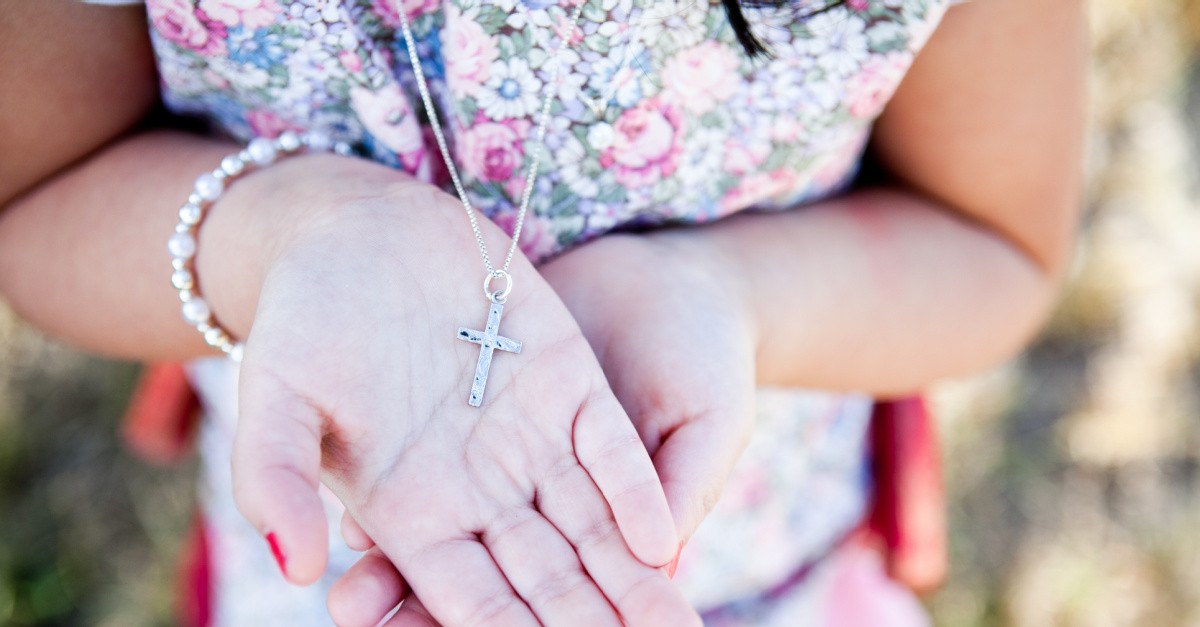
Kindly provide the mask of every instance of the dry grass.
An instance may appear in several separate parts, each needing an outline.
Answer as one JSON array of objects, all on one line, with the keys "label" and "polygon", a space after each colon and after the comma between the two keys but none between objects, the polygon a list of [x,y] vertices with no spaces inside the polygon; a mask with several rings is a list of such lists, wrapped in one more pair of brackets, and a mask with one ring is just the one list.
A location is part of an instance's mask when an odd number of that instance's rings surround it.
[{"label": "dry grass", "polygon": [[[1200,625],[1200,332],[1200,182],[1197,178],[1200,133],[1200,0],[1099,0],[1092,5],[1095,55],[1089,205],[1076,268],[1052,325],[1021,359],[979,377],[942,386],[935,393],[945,432],[954,570],[949,584],[929,601],[938,624],[949,627],[1002,625],[1115,627]],[[149,469],[123,455],[115,439],[116,424],[135,372],[131,366],[94,360],[44,341],[0,310],[0,625],[168,625],[174,553],[191,511],[192,469]]]},{"label": "dry grass", "polygon": [[122,451],[116,437],[118,421],[136,371],[135,366],[92,359],[41,339],[0,309],[0,509],[0,625],[77,625],[120,626],[170,624],[176,549],[192,511],[193,480],[190,468],[167,470],[151,469]]},{"label": "dry grass", "polygon": [[940,625],[1200,626],[1200,485],[1197,473],[1200,448],[1200,198],[1197,158],[1200,148],[1200,2],[1175,3],[1164,0],[1106,0],[1092,4],[1094,55],[1089,199],[1076,267],[1055,317],[1041,339],[1015,363],[973,380],[945,385],[937,392],[947,435],[947,467],[952,504],[953,573],[949,585],[930,602]]}]

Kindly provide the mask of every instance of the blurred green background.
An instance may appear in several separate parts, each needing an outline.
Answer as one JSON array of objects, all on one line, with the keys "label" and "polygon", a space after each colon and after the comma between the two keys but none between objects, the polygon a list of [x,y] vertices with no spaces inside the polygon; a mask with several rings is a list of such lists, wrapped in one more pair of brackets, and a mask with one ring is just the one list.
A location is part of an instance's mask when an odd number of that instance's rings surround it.
[{"label": "blurred green background", "polygon": [[[1017,360],[974,378],[939,385],[931,394],[943,428],[951,522],[952,574],[946,586],[928,601],[939,626],[1200,626],[1200,179],[1200,0],[1096,0],[1089,5],[1094,44],[1088,204],[1074,272],[1054,319],[1036,343]],[[133,366],[95,360],[43,339],[0,307],[0,625],[170,625],[176,557],[192,512],[194,467],[154,468],[130,458],[117,441],[118,421],[137,371]]]},{"label": "blurred green background", "polygon": [[930,601],[939,625],[1200,626],[1200,161],[1200,3],[1195,0],[1095,0],[1089,3],[1093,42],[1087,207],[1074,270],[1055,316],[1038,341],[1016,361],[975,378],[939,386],[935,394],[943,426],[951,516],[952,573],[949,583]]}]

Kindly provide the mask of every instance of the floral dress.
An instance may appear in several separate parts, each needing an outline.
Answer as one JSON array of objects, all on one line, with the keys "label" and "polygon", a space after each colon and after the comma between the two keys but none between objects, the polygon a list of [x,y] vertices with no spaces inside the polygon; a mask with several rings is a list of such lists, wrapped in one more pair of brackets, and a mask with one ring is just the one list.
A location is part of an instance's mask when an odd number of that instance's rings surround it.
[{"label": "floral dress", "polygon": [[[942,16],[950,0],[844,0],[795,0],[789,7],[744,9],[750,25],[771,50],[770,58],[749,59],[736,42],[721,4],[695,0],[147,0],[165,103],[176,113],[200,116],[239,141],[294,130],[321,129],[356,146],[357,154],[441,183],[444,175],[415,87],[396,11],[405,10],[413,22],[416,44],[466,189],[476,206],[509,232],[533,148],[528,144],[543,89],[558,62],[561,70],[544,144],[545,156],[520,246],[535,263],[614,229],[710,221],[745,209],[784,209],[840,193],[853,178],[873,123]],[[841,543],[863,517],[870,491],[864,444],[872,400],[862,395],[774,389],[760,391],[757,429],[722,498],[684,551],[676,579],[709,625],[925,624],[912,596],[888,585],[870,559]],[[236,366],[214,358],[193,363],[191,373],[210,415],[201,433],[204,464],[202,494],[213,561],[217,625],[328,625],[323,598],[333,580],[357,557],[332,532],[330,572],[318,585],[293,589],[277,574],[261,538],[234,510],[229,465],[236,420]],[[853,592],[870,588],[884,614],[845,613]],[[558,36],[578,2],[585,2],[579,24],[560,51]],[[338,502],[326,494],[332,530],[337,530]]]}]

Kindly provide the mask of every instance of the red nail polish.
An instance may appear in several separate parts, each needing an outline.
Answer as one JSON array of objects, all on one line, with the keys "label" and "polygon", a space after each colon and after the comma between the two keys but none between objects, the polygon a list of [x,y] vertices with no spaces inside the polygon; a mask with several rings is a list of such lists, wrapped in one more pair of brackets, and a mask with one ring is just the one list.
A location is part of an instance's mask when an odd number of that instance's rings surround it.
[{"label": "red nail polish", "polygon": [[276,535],[274,532],[268,532],[265,536],[274,557],[282,573],[286,576],[286,557],[281,548]]},{"label": "red nail polish", "polygon": [[666,567],[667,573],[669,578],[673,578],[677,569],[683,548],[685,543],[681,542],[674,558]]}]

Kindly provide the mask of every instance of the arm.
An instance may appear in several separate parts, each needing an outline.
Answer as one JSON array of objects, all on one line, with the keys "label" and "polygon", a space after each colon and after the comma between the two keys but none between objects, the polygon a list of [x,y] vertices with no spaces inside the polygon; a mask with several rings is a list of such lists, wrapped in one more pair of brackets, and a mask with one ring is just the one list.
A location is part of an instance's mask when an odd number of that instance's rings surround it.
[{"label": "arm", "polygon": [[[181,318],[178,299],[168,279],[170,267],[165,245],[196,176],[239,148],[233,143],[170,130],[141,128],[142,120],[157,102],[157,80],[143,7],[102,7],[71,0],[52,0],[38,3],[17,3],[0,14],[0,41],[6,42],[0,62],[0,84],[19,87],[0,90],[0,295],[22,317],[48,333],[91,352],[141,360],[177,360],[216,354]],[[196,272],[219,320],[241,338],[249,332],[269,258],[304,225],[327,208],[385,194],[412,181],[402,174],[363,160],[314,155],[291,159],[241,179],[224,194],[201,228]],[[358,185],[327,185],[329,180],[356,181]]]},{"label": "arm", "polygon": [[715,503],[754,423],[755,384],[869,392],[881,396],[910,393],[938,378],[984,368],[1020,350],[1047,315],[1068,260],[1079,202],[1084,48],[1080,1],[982,0],[951,10],[876,125],[873,150],[895,179],[891,184],[781,213],[744,214],[702,227],[603,238],[553,260],[541,270],[575,315],[654,459],[684,541]]},{"label": "arm", "polygon": [[[1069,259],[1080,197],[1085,44],[1079,1],[987,0],[954,8],[922,53],[875,128],[874,150],[897,183],[778,215],[744,215],[701,230],[703,239],[745,281],[745,296],[758,337],[758,382],[830,389],[861,389],[885,395],[909,392],[937,378],[970,372],[1000,361],[1021,349],[1046,317]],[[680,245],[694,234],[678,236]]]},{"label": "arm", "polygon": [[0,144],[0,208],[29,187],[102,146],[140,121],[155,103],[156,78],[143,9],[136,7],[100,7],[69,0],[49,0],[42,2],[7,3],[0,15],[0,38],[4,43],[0,64]]},{"label": "arm", "polygon": [[[707,226],[639,235],[608,235],[559,257],[540,268],[581,326],[653,458],[675,519],[682,547],[713,506],[753,427],[755,383],[895,394],[911,391],[938,377],[984,367],[1018,350],[1045,317],[1067,262],[1079,200],[1083,54],[1080,1],[982,0],[953,10],[918,60],[876,127],[874,150],[897,179],[895,184],[783,213],[743,215]],[[365,611],[363,625],[379,619],[391,606],[368,609],[381,588],[399,596],[398,579],[369,555],[336,586],[330,602],[341,612]]]},{"label": "arm", "polygon": [[[174,210],[188,194],[193,177],[234,149],[233,145],[180,133],[140,131],[136,128],[157,100],[156,78],[144,11],[141,7],[103,7],[65,0],[14,4],[0,14],[0,35],[6,53],[0,59],[0,84],[15,87],[0,92],[0,292],[12,308],[41,329],[91,351],[128,358],[175,359],[211,353],[195,332],[183,324],[169,282],[165,242],[175,222]],[[277,183],[266,180],[278,174],[267,171],[239,183],[222,202],[230,211],[215,212],[203,233],[202,251],[220,249],[223,255],[203,254],[198,261],[207,285],[229,287],[208,290],[222,319],[244,333],[253,311],[252,295],[261,281],[262,263],[246,263],[261,258],[264,243],[282,235],[265,220],[240,223],[232,217],[254,215],[243,206]]]},{"label": "arm", "polygon": [[[466,405],[478,349],[454,339],[454,328],[478,323],[484,308],[477,252],[457,200],[406,175],[364,160],[314,155],[292,158],[238,180],[213,207],[201,231],[197,268],[203,291],[224,324],[247,340],[239,375],[239,416],[233,454],[234,495],[243,514],[276,547],[285,577],[296,583],[311,583],[324,572],[328,535],[317,483],[328,484],[438,619],[445,623],[694,625],[700,622],[679,591],[655,568],[675,554],[674,529],[653,466],[569,313],[528,261],[518,255],[510,270],[521,290],[509,301],[504,330],[525,343],[518,363],[498,363],[483,408]],[[149,102],[125,103],[78,64],[64,66],[98,119],[55,127],[64,96],[47,75],[6,56],[0,64],[21,89],[2,119],[9,129],[25,123],[46,133],[48,149],[7,188],[0,228],[0,288],[15,308],[36,325],[93,351],[138,358],[177,358],[203,354],[198,335],[180,320],[164,244],[193,180],[234,146],[168,131],[134,133],[129,129]],[[124,41],[95,38],[77,50],[70,38],[93,9],[69,3],[25,16],[47,28],[30,54],[63,46],[68,60],[101,52],[132,62],[148,52],[143,38],[131,25]],[[94,69],[139,87],[128,92],[149,98],[144,79],[120,66]],[[485,219],[479,225],[492,250],[503,250],[508,238]],[[0,154],[17,154],[24,136],[13,130],[0,137]],[[17,33],[20,23],[0,21],[0,39]],[[142,22],[135,13],[121,13],[132,26]]]}]

